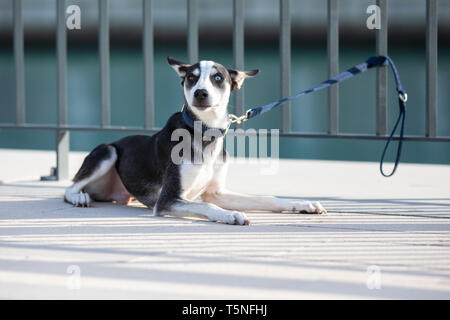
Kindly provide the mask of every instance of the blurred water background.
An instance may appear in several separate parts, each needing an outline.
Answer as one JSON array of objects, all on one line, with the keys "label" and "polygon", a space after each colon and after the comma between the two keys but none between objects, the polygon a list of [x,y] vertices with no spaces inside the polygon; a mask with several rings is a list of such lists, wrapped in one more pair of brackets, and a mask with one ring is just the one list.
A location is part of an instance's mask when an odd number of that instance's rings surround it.
[{"label": "blurred water background", "polygon": [[[139,26],[140,8],[140,1],[111,1],[111,125],[142,126],[144,119],[143,64]],[[43,34],[37,32],[30,23],[26,23],[25,52],[26,119],[28,123],[55,123],[57,106],[56,59],[54,37],[51,27],[54,15],[51,1],[24,1],[25,18],[47,14],[49,18],[40,24],[35,18],[34,28],[41,26]],[[99,63],[95,29],[96,7],[85,1],[67,1],[80,4],[82,12],[82,30],[68,32],[68,94],[69,124],[96,125],[100,123]],[[246,69],[260,68],[261,74],[245,83],[245,109],[271,102],[280,98],[279,55],[276,24],[278,15],[277,1],[260,1],[261,10],[253,0],[247,3],[245,59]],[[155,1],[155,127],[162,127],[169,116],[180,109],[183,99],[179,80],[166,61],[166,56],[171,55],[180,60],[187,60],[185,32],[185,1],[172,0],[164,3]],[[407,27],[411,22],[406,13],[399,9],[405,16],[399,26],[389,26],[395,31],[389,39],[389,54],[396,63],[409,97],[406,131],[410,135],[425,135],[425,78],[424,5],[417,1],[410,1],[410,11],[420,18],[412,29]],[[326,26],[326,1],[293,1],[292,93],[305,89],[327,78]],[[280,157],[285,158],[378,161],[385,141],[333,139],[280,138]],[[360,133],[373,134],[375,130],[375,71],[370,71],[340,84],[339,131],[345,133]],[[200,1],[200,59],[214,60],[233,68],[231,33],[231,1]],[[364,8],[373,1],[358,1],[355,12],[345,12],[345,5],[354,5],[355,1],[341,1],[340,66],[341,72],[375,54],[374,31],[365,28],[366,15]],[[4,18],[0,40],[0,123],[15,123],[14,64],[12,48],[10,1],[0,0],[0,9]],[[327,90],[300,98],[292,103],[292,130],[302,132],[326,132],[328,124]],[[439,102],[438,135],[450,136],[450,46],[447,22],[440,26],[439,49]],[[53,131],[37,130],[0,130],[0,148],[55,149],[55,137]],[[450,143],[436,142],[405,142],[402,160],[406,162],[431,163],[450,163]],[[88,150],[100,143],[116,139],[128,133],[82,132],[71,132],[71,150]],[[280,128],[280,110],[275,110],[245,123],[247,128]],[[392,75],[389,74],[388,128],[391,129],[398,114],[398,105]],[[448,4],[443,4],[439,20],[444,21],[450,11]],[[31,10],[40,2],[43,7],[41,13]],[[213,19],[204,12],[213,12],[223,19]],[[262,25],[275,32],[259,30],[257,25]],[[390,16],[395,20],[395,9]],[[223,27],[216,24],[225,21]],[[346,25],[345,14],[350,22]],[[219,14],[220,8],[226,11]]]}]

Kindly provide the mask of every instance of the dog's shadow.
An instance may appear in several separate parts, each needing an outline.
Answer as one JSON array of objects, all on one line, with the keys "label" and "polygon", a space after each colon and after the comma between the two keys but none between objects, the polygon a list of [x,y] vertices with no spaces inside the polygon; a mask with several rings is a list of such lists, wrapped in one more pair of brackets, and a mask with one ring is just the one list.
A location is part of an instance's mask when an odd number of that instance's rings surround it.
[{"label": "dog's shadow", "polygon": [[[41,185],[25,182],[0,184],[0,220],[11,220],[30,219],[30,223],[36,219],[36,224],[40,221],[57,219],[70,221],[81,220],[79,221],[101,220],[108,224],[112,221],[117,221],[116,225],[120,225],[119,220],[123,220],[125,224],[129,221],[136,219],[145,226],[171,225],[188,224],[201,226],[214,224],[219,226],[226,224],[210,222],[206,219],[190,217],[177,217],[168,215],[160,216],[154,216],[152,209],[135,200],[128,205],[124,205],[108,202],[94,202],[87,208],[73,206],[63,201],[63,186],[52,184]],[[249,211],[248,215],[251,221],[264,224],[273,223],[278,224],[284,222],[291,224],[323,222],[328,221],[332,226],[332,219],[315,219],[315,217],[339,216],[343,218],[349,214],[359,214],[384,216],[388,215],[415,216],[423,216],[435,218],[442,218],[450,216],[450,206],[447,199],[347,199],[332,197],[328,198],[311,198],[307,200],[321,201],[329,213],[325,216],[313,214],[295,213],[280,213],[256,211]],[[302,198],[279,196],[283,198],[297,200]],[[291,221],[285,220],[289,216],[295,219]],[[349,215],[347,219],[352,220]]]},{"label": "dog's shadow", "polygon": [[[159,223],[164,222],[189,222],[201,224],[206,224],[213,223],[205,219],[190,217],[176,217],[168,215],[162,216],[154,216],[152,207],[148,207],[136,200],[131,201],[128,205],[124,205],[113,202],[101,202],[95,201],[88,207],[78,207],[64,201],[63,196],[63,186],[51,184],[45,185],[33,184],[37,181],[23,181],[25,182],[5,183],[0,184],[0,220],[5,220],[39,219],[41,222],[47,219],[62,219],[72,220],[83,219],[88,222],[91,219],[105,219],[106,223],[110,219],[121,219],[125,220],[135,218],[147,218]],[[62,191],[55,192],[55,188]],[[55,193],[60,193],[56,197]]]},{"label": "dog's shadow", "polygon": [[[168,224],[176,225],[185,223],[203,225],[227,225],[223,223],[215,223],[204,218],[171,216],[170,214],[162,216],[154,216],[152,208],[148,207],[136,200],[131,201],[128,205],[124,205],[112,202],[99,202],[95,201],[88,207],[77,207],[63,200],[63,187],[49,184],[44,186],[36,184],[20,183],[7,183],[0,186],[8,188],[7,196],[2,199],[0,197],[0,218],[3,220],[19,219],[30,220],[30,223],[36,219],[36,223],[41,223],[44,221],[77,221],[81,219],[87,223],[91,220],[104,220],[105,224],[109,224],[113,220],[117,221],[122,219],[125,223],[131,219],[145,220],[149,219],[147,223],[142,223],[148,226],[153,222],[157,225]],[[257,214],[269,214],[274,212],[249,211],[248,215]],[[61,190],[60,195],[55,196],[55,189]],[[16,191],[11,195],[11,190]],[[294,215],[305,215],[300,213]]]}]

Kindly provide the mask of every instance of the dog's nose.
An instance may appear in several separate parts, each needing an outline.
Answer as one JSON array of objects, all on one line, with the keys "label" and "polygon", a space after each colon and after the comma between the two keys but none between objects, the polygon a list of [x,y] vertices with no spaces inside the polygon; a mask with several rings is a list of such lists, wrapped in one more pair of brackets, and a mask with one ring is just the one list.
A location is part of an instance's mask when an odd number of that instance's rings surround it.
[{"label": "dog's nose", "polygon": [[208,91],[204,89],[199,89],[194,92],[194,97],[199,100],[202,100],[208,97]]}]

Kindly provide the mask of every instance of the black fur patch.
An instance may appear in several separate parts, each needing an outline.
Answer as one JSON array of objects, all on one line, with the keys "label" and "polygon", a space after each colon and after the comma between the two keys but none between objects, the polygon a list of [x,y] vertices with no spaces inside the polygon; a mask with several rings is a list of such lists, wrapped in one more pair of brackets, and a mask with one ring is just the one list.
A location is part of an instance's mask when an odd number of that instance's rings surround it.
[{"label": "black fur patch", "polygon": [[[211,83],[216,87],[221,89],[225,89],[224,88],[226,84],[230,85],[231,88],[232,84],[232,80],[227,68],[220,64],[216,63],[214,66],[216,70],[216,72],[212,72],[210,76]],[[220,81],[214,80],[217,75],[221,76],[222,80]]]},{"label": "black fur patch", "polygon": [[197,63],[193,65],[185,68],[186,75],[182,79],[182,85],[184,85],[184,81],[186,83],[186,87],[189,89],[193,87],[197,82],[199,78],[200,77],[192,73],[197,69],[198,69],[200,73],[200,65],[201,64]]},{"label": "black fur patch", "polygon": [[[181,128],[187,130],[191,135],[191,148],[194,141],[193,130],[186,125],[182,117],[181,112],[177,112],[170,117],[163,129],[152,136],[137,135],[129,136],[114,142],[110,144],[116,148],[118,159],[116,162],[116,169],[126,189],[138,200],[144,204],[151,207],[157,202],[158,211],[168,209],[171,203],[178,199],[181,191],[179,167],[172,162],[171,156],[172,148],[180,141],[171,141],[171,137],[174,130]],[[203,148],[212,143],[217,143],[212,141],[203,141]],[[191,154],[193,161],[194,157],[194,150]]]},{"label": "black fur patch", "polygon": [[77,182],[89,177],[96,171],[102,161],[111,158],[111,152],[109,148],[106,144],[101,144],[91,151],[87,157],[84,160],[80,168],[74,177],[72,181]]}]

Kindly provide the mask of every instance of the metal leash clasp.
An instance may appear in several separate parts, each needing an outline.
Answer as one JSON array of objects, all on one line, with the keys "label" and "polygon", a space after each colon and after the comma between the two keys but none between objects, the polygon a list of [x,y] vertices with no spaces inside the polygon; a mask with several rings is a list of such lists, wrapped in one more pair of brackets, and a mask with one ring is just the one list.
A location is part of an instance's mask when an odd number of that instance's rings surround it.
[{"label": "metal leash clasp", "polygon": [[248,109],[245,113],[245,114],[239,117],[233,114],[229,114],[229,118],[231,122],[231,123],[235,123],[240,124],[248,120],[248,116],[251,109]]}]

